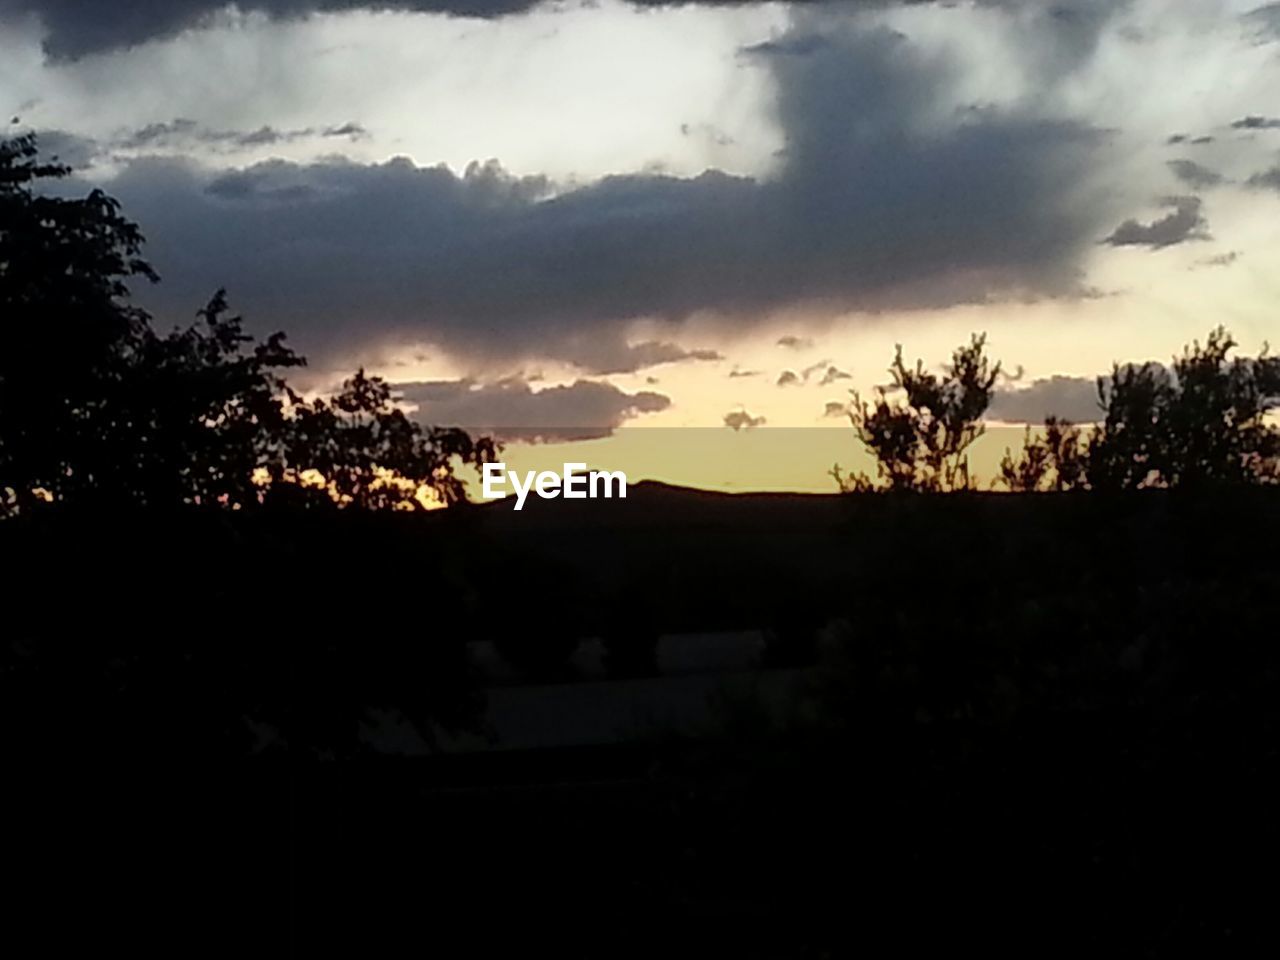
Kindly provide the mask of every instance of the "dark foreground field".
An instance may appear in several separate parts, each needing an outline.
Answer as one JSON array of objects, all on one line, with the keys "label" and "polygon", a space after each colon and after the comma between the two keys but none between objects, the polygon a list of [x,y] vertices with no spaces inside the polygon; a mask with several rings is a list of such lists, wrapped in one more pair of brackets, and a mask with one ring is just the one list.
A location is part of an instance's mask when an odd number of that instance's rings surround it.
[{"label": "dark foreground field", "polygon": [[[498,504],[446,516],[271,515],[69,516],[0,528],[6,635],[3,682],[10,917],[29,920],[48,955],[67,937],[148,955],[181,956],[215,945],[231,956],[298,956],[827,957],[972,951],[1011,955],[1259,955],[1277,940],[1280,498],[1263,489],[1204,499],[1170,496],[727,497],[642,485],[624,502],[532,503],[519,515]],[[653,638],[718,631],[756,631],[766,640],[758,671],[802,677],[785,702],[762,706],[740,691],[713,703],[711,726],[585,746],[403,757],[372,754],[360,723],[369,706],[417,725],[424,741],[482,723],[487,689],[468,656],[468,643],[492,642],[528,685],[586,684],[568,658],[580,638],[603,638],[616,682],[654,682]]]}]

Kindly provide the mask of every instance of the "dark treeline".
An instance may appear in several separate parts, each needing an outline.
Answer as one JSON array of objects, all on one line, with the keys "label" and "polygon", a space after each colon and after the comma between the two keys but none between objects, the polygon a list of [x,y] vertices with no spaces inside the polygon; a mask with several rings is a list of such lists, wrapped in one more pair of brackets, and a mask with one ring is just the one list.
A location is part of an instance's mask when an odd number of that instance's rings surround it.
[{"label": "dark treeline", "polygon": [[[493,458],[492,442],[408,419],[384,383],[358,371],[332,399],[298,397],[284,376],[302,362],[279,336],[253,341],[218,294],[192,324],[164,334],[127,299],[128,283],[152,281],[139,233],[108,196],[49,197],[40,182],[66,174],[25,138],[0,145],[0,612],[3,616],[0,712],[10,770],[5,799],[21,913],[49,932],[74,918],[93,938],[168,957],[215,944],[240,957],[297,953],[385,956],[406,936],[417,953],[480,957],[543,951],[566,957],[821,957],[973,947],[1004,955],[1254,955],[1272,930],[1280,800],[1280,588],[1277,430],[1265,418],[1280,391],[1274,358],[1230,358],[1231,338],[1217,331],[1170,366],[1118,366],[1100,385],[1097,427],[1050,422],[1007,457],[1001,481],[1017,495],[978,492],[965,460],[999,375],[978,337],[940,375],[894,362],[894,387],[851,409],[856,436],[877,455],[877,477],[840,478],[847,489],[904,496],[733,497],[640,487],[626,501],[556,504],[522,513],[468,506],[456,466]],[[581,637],[602,637],[614,681],[653,684],[660,633],[764,629],[764,668],[799,678],[785,704],[726,697],[713,730],[597,749],[440,756],[445,735],[484,729],[486,691],[468,662],[468,641],[490,639],[530,683],[572,682],[569,656]],[[407,722],[435,754],[415,759],[370,756],[368,728],[382,714]],[[454,506],[427,512],[423,497]]]}]

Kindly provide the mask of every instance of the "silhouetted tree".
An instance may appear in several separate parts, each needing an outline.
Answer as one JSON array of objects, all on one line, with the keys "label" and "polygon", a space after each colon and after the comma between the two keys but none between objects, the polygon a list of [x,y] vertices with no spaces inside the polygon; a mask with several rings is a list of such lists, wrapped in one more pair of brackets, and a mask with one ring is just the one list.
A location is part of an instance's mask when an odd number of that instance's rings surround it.
[{"label": "silhouetted tree", "polygon": [[114,392],[144,341],[148,323],[145,313],[127,303],[129,277],[157,278],[140,254],[142,238],[138,228],[121,216],[118,202],[96,189],[80,200],[37,194],[33,187],[39,180],[65,178],[71,171],[65,166],[40,161],[34,135],[0,142],[0,319],[5,346],[0,351],[0,512],[31,507],[101,469],[107,449],[95,435],[103,425],[105,399]]},{"label": "silhouetted tree", "polygon": [[270,501],[376,509],[455,504],[466,497],[455,463],[482,463],[496,456],[495,444],[455,428],[424,428],[396,407],[388,384],[361,371],[332,399],[301,400],[278,372],[304,363],[277,332],[260,343],[244,332],[242,318],[229,315],[224,292],[217,293],[192,325],[160,337],[144,311],[127,303],[129,277],[158,278],[141,256],[142,237],[137,227],[122,217],[117,202],[96,189],[82,201],[46,196],[34,189],[40,180],[66,177],[67,167],[39,162],[34,136],[0,143],[0,314],[4,319],[5,350],[0,353],[0,517],[51,503],[102,501],[143,506],[218,506],[239,509]]},{"label": "silhouetted tree", "polygon": [[424,493],[446,507],[465,499],[465,487],[454,471],[452,462],[481,463],[495,459],[497,446],[488,438],[474,439],[462,428],[423,428],[394,405],[392,390],[381,378],[369,376],[362,370],[342,384],[342,390],[328,402],[321,398],[309,403],[296,399],[291,415],[281,424],[281,443],[268,471],[275,493],[294,496],[293,487],[320,489],[325,495],[320,502],[366,509],[425,509]]},{"label": "silhouetted tree", "polygon": [[1089,445],[1089,481],[1096,488],[1127,489],[1149,486],[1196,487],[1275,481],[1280,447],[1280,430],[1265,421],[1266,413],[1280,402],[1280,359],[1266,356],[1227,359],[1236,342],[1221,326],[1210,333],[1203,347],[1198,341],[1186,348],[1170,370],[1153,363],[1114,367],[1109,379],[1099,378],[1099,396],[1107,416]]},{"label": "silhouetted tree", "polygon": [[[855,390],[850,418],[861,442],[876,456],[880,483],[893,491],[943,492],[969,488],[972,484],[965,451],[985,431],[980,419],[986,410],[1001,367],[985,356],[985,335],[974,335],[968,345],[957,349],[941,377],[925,370],[921,360],[912,369],[905,366],[900,345],[890,372],[893,381],[889,387],[878,387],[874,401],[867,404]],[[844,476],[837,466],[832,473],[845,491],[874,489],[878,483],[865,475]]]},{"label": "silhouetted tree", "polygon": [[1196,341],[1168,368],[1158,363],[1114,364],[1112,374],[1098,379],[1098,396],[1106,418],[1087,439],[1077,427],[1051,419],[1046,421],[1044,437],[1034,439],[1029,428],[1020,457],[1005,456],[1000,480],[1013,491],[1081,489],[1126,490],[1154,487],[1193,489],[1280,481],[1280,429],[1267,421],[1267,414],[1280,403],[1280,360],[1263,353],[1255,358],[1228,357],[1236,342],[1221,326],[1210,333],[1203,346]]}]

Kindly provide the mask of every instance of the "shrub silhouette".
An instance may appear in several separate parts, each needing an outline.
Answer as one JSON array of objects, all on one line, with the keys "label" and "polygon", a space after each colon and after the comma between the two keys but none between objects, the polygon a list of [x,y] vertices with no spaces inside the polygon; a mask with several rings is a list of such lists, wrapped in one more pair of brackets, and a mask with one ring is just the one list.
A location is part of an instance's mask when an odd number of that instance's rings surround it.
[{"label": "shrub silhouette", "polygon": [[1008,450],[1002,461],[1000,480],[1011,492],[1033,492],[1045,490],[1060,492],[1081,489],[1087,484],[1088,446],[1080,428],[1067,421],[1050,417],[1045,420],[1044,437],[1033,437],[1030,425],[1026,428],[1023,451],[1016,460]]}]

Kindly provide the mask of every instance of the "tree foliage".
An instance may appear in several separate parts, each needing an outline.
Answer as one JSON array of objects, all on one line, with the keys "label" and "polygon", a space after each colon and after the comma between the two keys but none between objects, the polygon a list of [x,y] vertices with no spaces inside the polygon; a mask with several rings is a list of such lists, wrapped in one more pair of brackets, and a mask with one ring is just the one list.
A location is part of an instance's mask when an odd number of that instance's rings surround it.
[{"label": "tree foliage", "polygon": [[96,190],[82,200],[45,195],[39,183],[68,176],[67,167],[40,162],[34,136],[0,143],[0,312],[4,325],[4,348],[0,356],[0,516],[32,510],[45,504],[95,501],[140,506],[215,506],[233,509],[276,503],[379,509],[458,504],[466,495],[454,465],[494,459],[495,444],[454,428],[424,428],[399,409],[387,383],[360,370],[334,397],[305,400],[289,387],[281,372],[305,363],[278,332],[259,342],[245,332],[242,319],[229,313],[225,294],[219,291],[191,324],[160,336],[144,311],[128,302],[131,278],[159,279],[141,255],[142,236],[113,199]]},{"label": "tree foliage", "polygon": [[1088,454],[1087,441],[1079,427],[1067,421],[1049,417],[1045,422],[1043,436],[1033,436],[1031,426],[1026,427],[1023,450],[1017,459],[1008,450],[1001,464],[1000,482],[1013,492],[1030,492],[1045,491],[1064,492],[1083,488],[1087,484]]},{"label": "tree foliage", "polygon": [[128,302],[128,278],[156,279],[153,270],[140,256],[142,237],[136,226],[122,217],[118,203],[96,189],[80,200],[37,194],[32,188],[37,181],[68,176],[68,167],[40,161],[34,135],[0,142],[0,320],[4,344],[0,349],[0,508],[29,507],[41,500],[41,490],[54,495],[68,482],[80,483],[83,476],[101,472],[101,459],[109,447],[96,434],[112,420],[104,409],[108,397],[116,392],[147,331],[147,316]]},{"label": "tree foliage", "polygon": [[496,458],[496,445],[488,438],[474,439],[463,429],[431,427],[423,429],[395,405],[392,390],[381,378],[368,376],[361,368],[330,401],[319,398],[309,403],[297,398],[268,471],[275,494],[296,497],[297,489],[319,489],[324,493],[319,503],[370,509],[412,509],[425,507],[424,491],[437,503],[452,505],[465,499],[465,487],[452,468],[453,460],[479,464]]},{"label": "tree foliage", "polygon": [[836,467],[832,472],[844,490],[867,490],[881,486],[894,491],[939,492],[970,488],[973,484],[966,451],[985,431],[981,421],[1001,369],[999,362],[993,364],[985,354],[985,335],[974,335],[968,345],[957,348],[941,376],[926,370],[921,360],[911,369],[905,365],[900,345],[890,371],[892,384],[877,388],[873,401],[865,402],[855,390],[850,417],[860,441],[877,457],[878,481],[863,475],[846,477]]},{"label": "tree foliage", "polygon": [[1267,416],[1280,402],[1280,358],[1269,357],[1265,348],[1258,357],[1229,357],[1237,342],[1221,326],[1210,333],[1204,344],[1192,343],[1168,368],[1158,363],[1115,364],[1110,375],[1098,379],[1098,395],[1105,419],[1087,438],[1079,428],[1051,419],[1046,421],[1044,436],[1033,438],[1030,428],[1018,459],[1006,454],[1000,480],[1014,491],[1090,489],[1129,490],[1148,488],[1199,489],[1280,482],[1280,430]]},{"label": "tree foliage", "polygon": [[1221,326],[1210,333],[1203,346],[1197,340],[1174,360],[1171,371],[1155,363],[1114,367],[1109,378],[1100,378],[1098,389],[1106,417],[1091,441],[1089,453],[1089,483],[1100,489],[1131,489],[1151,486],[1193,488],[1277,481],[1280,429],[1266,421],[1266,414],[1280,402],[1280,358],[1269,357],[1265,348],[1257,358],[1228,357],[1238,343]]}]

